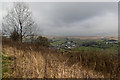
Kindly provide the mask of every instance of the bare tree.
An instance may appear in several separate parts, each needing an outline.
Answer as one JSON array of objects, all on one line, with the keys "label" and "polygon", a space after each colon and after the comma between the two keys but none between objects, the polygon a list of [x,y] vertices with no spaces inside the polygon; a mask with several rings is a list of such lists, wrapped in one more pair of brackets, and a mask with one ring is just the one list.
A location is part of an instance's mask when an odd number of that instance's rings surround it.
[{"label": "bare tree", "polygon": [[13,7],[3,19],[2,25],[3,27],[3,33],[9,34],[14,31],[17,31],[19,33],[20,37],[20,42],[24,41],[23,40],[23,38],[27,37],[29,35],[33,35],[34,33],[33,28],[35,31],[35,23],[33,19],[32,20],[32,15],[30,9],[29,8],[25,3],[21,2],[17,2],[13,4]]}]

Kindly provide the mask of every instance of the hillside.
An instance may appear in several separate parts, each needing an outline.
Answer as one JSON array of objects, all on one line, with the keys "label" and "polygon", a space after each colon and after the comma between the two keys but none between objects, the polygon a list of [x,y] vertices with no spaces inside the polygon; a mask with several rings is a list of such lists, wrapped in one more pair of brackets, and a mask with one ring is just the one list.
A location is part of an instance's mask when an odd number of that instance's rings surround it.
[{"label": "hillside", "polygon": [[[99,56],[95,56],[95,55],[92,50],[88,55],[87,52],[82,52],[77,53],[73,52],[60,53],[45,47],[43,47],[41,46],[36,48],[36,46],[29,44],[20,44],[12,42],[11,43],[3,42],[2,57],[3,55],[3,78],[8,78],[12,77],[17,78],[104,78],[117,77],[118,75],[118,66],[117,57],[115,56],[109,56],[100,54]],[[110,59],[113,62],[109,62]],[[89,55],[91,53],[92,56]],[[101,71],[102,70],[104,71]]]},{"label": "hillside", "polygon": [[[96,71],[89,70],[89,71],[85,69],[81,66],[78,66],[78,64],[75,64],[71,66],[68,66],[67,61],[68,59],[62,57],[62,56],[60,53],[59,55],[54,52],[46,50],[48,51],[42,52],[43,51],[36,52],[30,49],[28,50],[17,50],[16,48],[8,46],[3,46],[3,59],[8,58],[9,60],[2,60],[6,62],[3,65],[3,69],[7,68],[8,70],[8,72],[4,72],[3,77],[12,77],[14,76],[16,78],[22,77],[23,78],[44,78],[42,77],[51,78],[77,78],[75,77],[80,78],[84,78],[88,77],[95,78],[101,77],[99,78],[105,77],[102,74],[98,73],[94,72]],[[8,64],[9,62],[10,61],[11,64]],[[5,66],[5,65],[9,65],[10,66]],[[13,72],[10,71],[12,70]]]}]

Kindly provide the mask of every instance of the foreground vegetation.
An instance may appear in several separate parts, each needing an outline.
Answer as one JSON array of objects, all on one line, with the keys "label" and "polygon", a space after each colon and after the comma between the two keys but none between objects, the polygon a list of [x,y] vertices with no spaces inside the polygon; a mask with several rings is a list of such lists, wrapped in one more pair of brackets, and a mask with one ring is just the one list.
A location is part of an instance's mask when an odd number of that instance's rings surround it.
[{"label": "foreground vegetation", "polygon": [[6,78],[14,77],[15,78],[56,78],[116,78],[120,76],[120,69],[118,60],[118,56],[119,55],[110,53],[109,50],[104,50],[98,49],[100,50],[94,49],[95,48],[85,50],[77,49],[70,50],[66,52],[62,53],[58,51],[52,50],[47,47],[39,46],[34,45],[36,44],[30,43],[32,44],[22,43],[18,43],[11,41],[8,39],[4,39],[3,42],[3,48],[2,52],[3,60],[3,77]]}]

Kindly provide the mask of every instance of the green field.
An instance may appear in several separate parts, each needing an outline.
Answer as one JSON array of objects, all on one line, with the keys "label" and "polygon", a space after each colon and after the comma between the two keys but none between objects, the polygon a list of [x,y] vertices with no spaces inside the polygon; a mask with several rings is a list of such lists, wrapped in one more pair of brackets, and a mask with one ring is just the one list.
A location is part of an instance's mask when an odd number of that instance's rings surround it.
[{"label": "green field", "polygon": [[[56,48],[58,44],[59,48],[60,46],[59,50],[62,51],[67,51],[65,50],[70,51],[82,51],[80,50],[84,51],[95,50],[97,51],[102,50],[106,50],[107,52],[114,53],[118,53],[118,41],[117,40],[113,40],[113,41],[109,39],[105,39],[91,40],[83,40],[72,38],[67,39],[69,38],[55,38],[51,39],[51,40],[50,44],[54,47]],[[68,50],[69,49],[64,49],[64,46],[68,44],[65,44],[68,42],[71,41],[75,43],[76,44],[75,47]],[[69,45],[71,45],[70,43]]]}]

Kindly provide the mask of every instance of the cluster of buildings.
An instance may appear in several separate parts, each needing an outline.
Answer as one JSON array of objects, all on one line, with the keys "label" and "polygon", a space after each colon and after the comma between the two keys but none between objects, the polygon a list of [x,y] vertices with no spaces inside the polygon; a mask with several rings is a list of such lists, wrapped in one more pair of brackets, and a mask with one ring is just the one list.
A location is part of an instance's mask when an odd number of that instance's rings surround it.
[{"label": "cluster of buildings", "polygon": [[112,40],[105,39],[101,39],[101,41],[93,41],[81,43],[78,43],[68,39],[66,39],[66,41],[60,44],[54,45],[50,45],[51,48],[56,49],[70,49],[75,48],[80,46],[89,47],[94,47],[103,48],[107,47],[105,45],[111,44],[110,45],[109,47],[113,46],[115,43],[115,45],[118,44],[117,40],[112,39]]},{"label": "cluster of buildings", "polygon": [[60,44],[54,45],[50,45],[51,48],[56,49],[71,49],[76,47],[80,44],[78,43],[77,43],[71,40],[67,39],[66,40],[66,41]]}]

